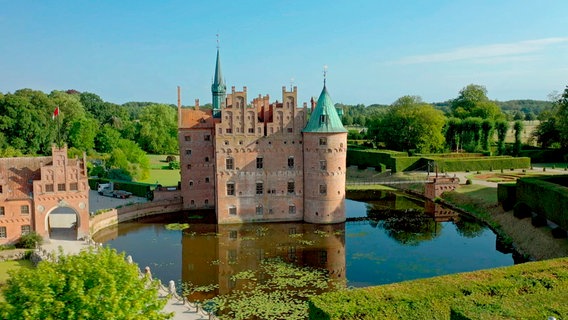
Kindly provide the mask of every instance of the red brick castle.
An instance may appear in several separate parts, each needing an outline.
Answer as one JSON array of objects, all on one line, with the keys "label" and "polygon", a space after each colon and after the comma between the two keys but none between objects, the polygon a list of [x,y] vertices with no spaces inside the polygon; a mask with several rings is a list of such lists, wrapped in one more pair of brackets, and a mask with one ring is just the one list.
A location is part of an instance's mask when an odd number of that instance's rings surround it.
[{"label": "red brick castle", "polygon": [[178,134],[180,149],[181,179],[181,191],[184,210],[215,208],[217,223],[222,224],[251,222],[302,221],[325,224],[345,222],[344,206],[347,140],[347,131],[343,126],[325,85],[317,101],[312,101],[309,122],[307,103],[301,108],[297,108],[297,88],[293,87],[290,92],[282,87],[282,101],[270,102],[269,96],[257,96],[249,103],[246,86],[239,92],[233,87],[228,95],[221,71],[219,55],[217,50],[216,68],[212,88],[212,109],[201,109],[197,99],[194,108],[182,108],[178,97]]}]

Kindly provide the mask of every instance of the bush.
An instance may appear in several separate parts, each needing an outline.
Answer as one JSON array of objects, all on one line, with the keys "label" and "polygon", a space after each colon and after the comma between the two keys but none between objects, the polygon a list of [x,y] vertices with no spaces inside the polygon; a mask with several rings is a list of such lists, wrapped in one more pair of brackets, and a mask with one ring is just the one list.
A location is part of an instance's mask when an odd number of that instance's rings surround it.
[{"label": "bush", "polygon": [[17,244],[16,245],[17,248],[34,249],[43,242],[43,241],[42,237],[38,234],[34,232],[29,233],[21,236]]},{"label": "bush", "polygon": [[170,161],[168,167],[171,170],[177,170],[175,169],[179,170],[180,168],[180,162],[178,161]]},{"label": "bush", "polygon": [[471,179],[467,179],[465,183],[467,185],[471,185],[472,184],[472,180]]},{"label": "bush", "polygon": [[176,161],[176,157],[172,155],[168,155],[166,158],[166,162],[171,163],[169,162]]},{"label": "bush", "polygon": [[541,215],[535,215],[531,217],[531,222],[534,227],[542,227],[547,225],[548,223],[546,217]]},{"label": "bush", "polygon": [[520,219],[531,217],[532,213],[532,209],[527,204],[523,202],[520,202],[514,205],[514,216]]},{"label": "bush", "polygon": [[559,239],[564,239],[568,237],[568,235],[567,231],[559,227],[555,227],[557,228],[553,228],[551,231],[553,237]]}]

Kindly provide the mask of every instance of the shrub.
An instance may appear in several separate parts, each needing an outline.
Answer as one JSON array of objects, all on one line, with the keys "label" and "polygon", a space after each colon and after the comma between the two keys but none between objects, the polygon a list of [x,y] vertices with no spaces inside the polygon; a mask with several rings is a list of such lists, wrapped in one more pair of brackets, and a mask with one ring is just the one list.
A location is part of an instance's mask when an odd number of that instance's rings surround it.
[{"label": "shrub", "polygon": [[568,235],[567,231],[559,227],[556,227],[551,230],[552,235],[554,238],[563,239],[567,238],[568,236]]},{"label": "shrub", "polygon": [[179,171],[180,167],[180,162],[178,161],[170,161],[168,167],[170,170],[174,170],[178,169]]},{"label": "shrub", "polygon": [[34,249],[43,242],[43,241],[42,237],[38,234],[34,232],[29,233],[21,236],[17,244],[16,243],[16,247],[21,248],[30,249]]},{"label": "shrub", "polygon": [[523,202],[520,202],[516,204],[515,205],[513,209],[514,209],[514,216],[520,219],[526,218],[531,216],[532,210],[527,204]]},{"label": "shrub", "polygon": [[467,185],[471,185],[472,184],[472,180],[471,179],[467,179],[465,183]]},{"label": "shrub", "polygon": [[168,155],[166,158],[166,162],[169,162],[167,163],[174,161],[176,161],[176,157],[172,155]]},{"label": "shrub", "polygon": [[546,217],[541,215],[535,215],[531,217],[531,222],[534,227],[542,227],[548,225]]}]

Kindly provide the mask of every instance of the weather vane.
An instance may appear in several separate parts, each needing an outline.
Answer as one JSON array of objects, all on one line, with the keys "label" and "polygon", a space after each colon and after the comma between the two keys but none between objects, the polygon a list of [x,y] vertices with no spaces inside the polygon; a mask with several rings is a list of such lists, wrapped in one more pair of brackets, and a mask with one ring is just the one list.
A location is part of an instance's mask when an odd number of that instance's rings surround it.
[{"label": "weather vane", "polygon": [[217,49],[219,49],[220,45],[219,47],[219,41],[220,43],[219,38],[219,33],[216,34]]},{"label": "weather vane", "polygon": [[325,87],[326,83],[326,79],[328,66],[326,65],[324,65],[323,69],[324,85]]}]

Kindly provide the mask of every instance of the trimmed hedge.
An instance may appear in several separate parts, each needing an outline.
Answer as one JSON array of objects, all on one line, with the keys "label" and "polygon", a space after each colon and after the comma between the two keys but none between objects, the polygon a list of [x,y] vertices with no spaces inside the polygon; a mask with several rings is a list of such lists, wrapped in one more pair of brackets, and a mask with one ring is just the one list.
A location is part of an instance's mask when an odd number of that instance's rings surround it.
[{"label": "trimmed hedge", "polygon": [[[568,258],[527,263],[508,267],[417,280],[374,287],[345,290],[327,293],[311,298],[309,302],[309,319],[522,319],[546,319],[542,316],[562,316],[568,314],[568,304],[564,303],[568,292]],[[520,301],[524,306],[517,306]]]},{"label": "trimmed hedge", "polygon": [[350,146],[349,145],[347,153],[347,165],[356,165],[361,168],[366,167],[380,167],[384,168],[393,169],[394,162],[392,157],[400,155],[407,156],[407,153],[403,152],[399,152],[387,150],[370,149],[366,148],[361,148]]},{"label": "trimmed hedge", "polygon": [[430,158],[438,168],[444,172],[469,171],[494,170],[505,169],[511,169],[530,168],[530,158],[518,158],[503,156],[499,156],[495,157],[472,158],[458,159]]},{"label": "trimmed hedge", "polygon": [[498,203],[500,203],[505,211],[512,210],[516,202],[516,183],[498,183],[497,186],[497,193]]},{"label": "trimmed hedge", "polygon": [[517,180],[517,200],[525,203],[536,213],[543,216],[557,224],[564,230],[568,230],[568,187],[564,186],[568,181],[568,175],[563,176],[531,177],[521,178]]},{"label": "trimmed hedge", "polygon": [[420,169],[426,172],[426,167],[428,164],[427,160],[424,158],[416,156],[410,157],[404,157],[398,156],[392,158],[393,163],[392,170],[393,173],[396,172],[410,171]]},{"label": "trimmed hedge", "polygon": [[[147,197],[149,192],[152,190],[155,185],[151,184],[135,182],[123,181],[119,181],[113,180],[115,190],[122,190],[130,192],[136,196],[143,197]],[[97,190],[97,185],[101,183],[107,183],[112,180],[107,179],[100,178],[96,179],[89,179],[89,185],[92,190]]]}]

